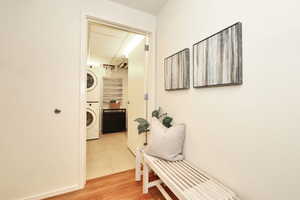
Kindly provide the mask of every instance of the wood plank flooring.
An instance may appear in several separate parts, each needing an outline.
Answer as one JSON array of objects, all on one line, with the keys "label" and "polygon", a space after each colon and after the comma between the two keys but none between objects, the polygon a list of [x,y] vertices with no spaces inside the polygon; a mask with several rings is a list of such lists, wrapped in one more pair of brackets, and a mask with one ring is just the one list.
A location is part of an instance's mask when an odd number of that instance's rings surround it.
[{"label": "wood plank flooring", "polygon": [[[165,199],[161,194],[156,187],[150,188],[148,194],[142,194],[142,182],[135,182],[135,170],[129,170],[124,172],[123,172],[103,177],[94,179],[87,181],[86,187],[84,189],[55,197],[49,198],[46,200],[163,200]],[[168,192],[173,197],[171,198],[175,200],[177,199],[169,190]],[[153,175],[150,179],[156,179]]]}]

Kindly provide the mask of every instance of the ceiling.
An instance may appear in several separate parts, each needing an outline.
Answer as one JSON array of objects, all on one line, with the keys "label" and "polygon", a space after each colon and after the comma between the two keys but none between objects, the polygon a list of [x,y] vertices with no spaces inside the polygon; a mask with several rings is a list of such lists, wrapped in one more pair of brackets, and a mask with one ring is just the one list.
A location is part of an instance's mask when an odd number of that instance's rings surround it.
[{"label": "ceiling", "polygon": [[146,12],[153,15],[157,15],[158,14],[160,10],[163,6],[168,0],[109,0],[129,7]]},{"label": "ceiling", "polygon": [[95,64],[99,64],[99,63],[116,65],[120,63],[125,56],[127,48],[132,42],[135,37],[140,36],[136,34],[117,29],[107,26],[101,25],[94,23],[89,23],[89,41],[88,45],[89,53],[88,59],[91,63]]}]

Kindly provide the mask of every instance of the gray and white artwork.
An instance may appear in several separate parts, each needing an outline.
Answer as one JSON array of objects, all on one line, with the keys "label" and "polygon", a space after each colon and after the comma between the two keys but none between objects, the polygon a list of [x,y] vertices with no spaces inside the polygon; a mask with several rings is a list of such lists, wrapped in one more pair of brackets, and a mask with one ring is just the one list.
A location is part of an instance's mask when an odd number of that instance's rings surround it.
[{"label": "gray and white artwork", "polygon": [[189,60],[190,58],[189,49],[185,49],[164,59],[164,68],[165,86],[165,90],[171,90],[188,89],[190,80],[189,75],[190,62]]},{"label": "gray and white artwork", "polygon": [[193,66],[194,64],[193,72],[193,85],[195,88],[200,87],[221,86],[230,85],[237,85],[242,84],[242,23],[237,23],[193,45]]}]

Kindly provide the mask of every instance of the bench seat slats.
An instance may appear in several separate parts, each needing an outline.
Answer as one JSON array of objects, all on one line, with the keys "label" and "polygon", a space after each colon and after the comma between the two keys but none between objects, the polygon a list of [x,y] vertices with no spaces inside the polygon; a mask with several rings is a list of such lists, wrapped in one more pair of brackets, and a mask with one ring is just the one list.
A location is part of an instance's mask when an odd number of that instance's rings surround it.
[{"label": "bench seat slats", "polygon": [[186,174],[189,178],[193,184],[193,186],[197,191],[202,192],[204,191],[210,193],[210,197],[211,196],[215,199],[222,200],[225,194],[222,190],[218,190],[215,186],[209,179],[205,181],[202,180],[198,178],[195,174],[191,172],[189,168],[188,168],[184,165],[182,165],[182,162],[175,162],[174,165],[175,167],[177,164],[177,167],[182,167],[183,170],[186,170]]},{"label": "bench seat slats", "polygon": [[[236,194],[230,190],[225,186],[218,181],[217,180],[213,180],[215,187],[216,187],[219,189],[220,189],[226,193],[228,193],[232,196],[236,196]],[[194,167],[189,163],[187,161],[183,160],[182,163],[185,164],[185,165],[190,167],[193,168],[193,169],[196,175],[197,174],[201,174],[203,176],[207,177],[209,176],[204,172],[202,170],[202,173],[199,169],[195,169],[195,167]],[[206,178],[208,179],[210,178]],[[220,186],[218,187],[216,186]]]},{"label": "bench seat slats", "polygon": [[[176,162],[175,165],[179,165],[185,170],[188,175],[193,181],[195,185],[197,191],[199,185],[203,184],[203,188],[206,189],[215,194],[215,196],[218,196],[218,199],[222,197],[223,195],[219,193],[223,193],[224,194],[223,190],[221,190],[214,185],[208,178],[205,180],[203,180],[201,176],[200,178],[197,173],[195,173],[189,168],[182,162]],[[201,189],[202,188],[198,189],[201,190]]]},{"label": "bench seat slats", "polygon": [[[184,160],[182,161],[176,161],[172,162],[153,157],[148,155],[144,154],[144,161],[149,164],[154,172],[159,171],[160,175],[157,176],[163,175],[163,177],[159,177],[163,180],[161,181],[170,183],[177,188],[177,193],[179,192],[182,200],[238,200],[238,197],[232,191],[216,180],[212,178],[204,172],[198,169],[191,164]],[[162,179],[169,179],[166,181]]]},{"label": "bench seat slats", "polygon": [[179,177],[174,176],[170,176],[170,174],[168,170],[168,168],[163,167],[158,161],[157,165],[160,170],[164,172],[166,176],[172,180],[181,190],[182,191],[183,191],[188,188],[180,179],[177,178]]}]

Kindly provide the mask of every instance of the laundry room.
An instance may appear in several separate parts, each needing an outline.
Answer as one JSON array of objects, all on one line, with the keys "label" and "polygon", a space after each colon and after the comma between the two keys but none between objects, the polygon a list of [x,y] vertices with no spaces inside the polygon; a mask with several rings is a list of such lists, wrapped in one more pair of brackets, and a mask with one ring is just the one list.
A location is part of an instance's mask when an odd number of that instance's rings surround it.
[{"label": "laundry room", "polygon": [[91,21],[88,25],[88,53],[86,70],[87,74],[87,108],[86,113],[87,135],[87,148],[86,152],[87,168],[87,179],[91,179],[131,169],[135,166],[133,149],[138,141],[138,136],[134,119],[145,115],[145,109],[146,101],[144,100],[145,86],[145,81],[144,76],[146,65],[146,54],[145,48],[146,36],[141,34],[104,24],[98,23]]}]

